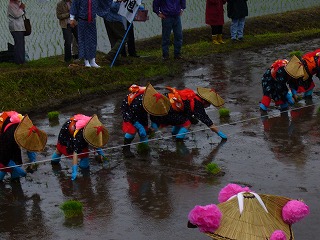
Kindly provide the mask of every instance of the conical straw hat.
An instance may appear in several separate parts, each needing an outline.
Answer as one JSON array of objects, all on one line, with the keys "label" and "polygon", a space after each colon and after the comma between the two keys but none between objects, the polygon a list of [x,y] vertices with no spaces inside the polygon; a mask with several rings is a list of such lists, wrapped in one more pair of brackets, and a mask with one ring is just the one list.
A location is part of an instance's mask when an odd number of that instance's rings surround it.
[{"label": "conical straw hat", "polygon": [[14,133],[14,136],[15,140],[19,146],[29,151],[36,152],[42,151],[44,148],[46,144],[47,140],[47,134],[43,131],[34,126],[28,115],[25,115],[19,124]]},{"label": "conical straw hat", "polygon": [[88,143],[94,147],[99,148],[104,146],[108,142],[109,138],[109,134],[106,128],[99,120],[97,116],[97,115],[94,114],[84,128],[83,134],[84,138]]},{"label": "conical straw hat", "polygon": [[259,195],[267,210],[266,211],[255,196],[251,193],[245,192],[247,193],[243,193],[244,198],[243,203],[243,212],[240,214],[238,199],[237,196],[227,201],[217,205],[222,213],[222,217],[220,227],[213,233],[206,233],[207,235],[216,240],[228,240],[232,239],[237,240],[249,239],[262,240],[269,239],[272,234],[275,230],[282,230],[285,234],[288,240],[290,239],[294,239],[293,233],[290,225],[286,224],[282,219],[282,209],[287,202],[291,200],[291,199],[283,197],[270,195],[260,194]]},{"label": "conical straw hat", "polygon": [[156,116],[162,116],[168,114],[171,105],[169,100],[167,97],[156,91],[150,83],[148,83],[143,98],[143,106],[146,111],[150,114]]},{"label": "conical straw hat", "polygon": [[212,89],[200,87],[198,87],[197,90],[198,95],[203,99],[207,101],[216,107],[219,107],[223,105],[224,104],[224,100],[216,93],[215,89],[212,88]]},{"label": "conical straw hat", "polygon": [[[303,77],[307,74],[305,69],[304,68],[303,64],[300,60],[299,58],[294,55],[290,60],[288,63],[285,67],[285,71],[292,77],[296,79]],[[304,80],[306,80],[305,78]]]}]

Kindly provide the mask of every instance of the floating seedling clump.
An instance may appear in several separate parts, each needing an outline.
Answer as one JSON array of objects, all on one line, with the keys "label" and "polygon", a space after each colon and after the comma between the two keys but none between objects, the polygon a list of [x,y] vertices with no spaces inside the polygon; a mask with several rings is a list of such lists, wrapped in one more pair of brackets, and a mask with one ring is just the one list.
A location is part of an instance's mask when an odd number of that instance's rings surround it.
[{"label": "floating seedling clump", "polygon": [[206,170],[210,173],[214,175],[215,175],[221,172],[221,170],[219,166],[217,165],[219,164],[214,163],[210,163],[206,165]]},{"label": "floating seedling clump", "polygon": [[48,112],[48,117],[49,121],[58,120],[59,118],[59,112],[57,111],[50,111],[52,112]]},{"label": "floating seedling clump", "polygon": [[69,200],[65,202],[59,207],[63,210],[66,218],[70,218],[79,217],[83,216],[83,204],[81,202],[74,200]]},{"label": "floating seedling clump", "polygon": [[226,118],[230,117],[230,113],[229,109],[225,108],[220,108],[219,110],[219,114],[221,118]]}]

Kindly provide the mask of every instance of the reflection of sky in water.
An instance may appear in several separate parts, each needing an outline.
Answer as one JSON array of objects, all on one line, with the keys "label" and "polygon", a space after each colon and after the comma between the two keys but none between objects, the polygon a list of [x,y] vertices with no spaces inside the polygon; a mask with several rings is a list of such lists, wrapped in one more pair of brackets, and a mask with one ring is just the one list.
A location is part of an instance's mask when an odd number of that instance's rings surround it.
[{"label": "reflection of sky in water", "polygon": [[[31,20],[33,33],[26,38],[26,48],[30,59],[36,59],[49,56],[63,54],[63,42],[62,31],[59,26],[55,11],[57,1],[41,0],[27,0],[23,2],[26,4],[27,15]],[[250,17],[298,9],[314,6],[319,4],[318,0],[307,0],[305,1],[293,0],[289,2],[284,0],[280,1],[275,0],[271,1],[248,0],[249,12]],[[134,22],[135,34],[136,39],[143,39],[161,34],[161,22],[158,18],[152,11],[152,1],[145,1],[145,7],[149,12],[149,20],[146,22]],[[205,1],[196,1],[192,0],[187,2],[187,10],[184,12],[182,20],[184,29],[194,28],[198,27],[205,26]],[[1,32],[0,39],[0,51],[7,50],[7,42],[14,43],[8,28],[8,22],[6,12],[8,1],[3,1],[0,1],[0,8],[2,10],[0,17],[0,28]],[[97,17],[98,41],[98,50],[104,52],[109,51],[110,47],[107,35],[102,19]],[[226,15],[225,10],[225,20],[229,21]]]}]

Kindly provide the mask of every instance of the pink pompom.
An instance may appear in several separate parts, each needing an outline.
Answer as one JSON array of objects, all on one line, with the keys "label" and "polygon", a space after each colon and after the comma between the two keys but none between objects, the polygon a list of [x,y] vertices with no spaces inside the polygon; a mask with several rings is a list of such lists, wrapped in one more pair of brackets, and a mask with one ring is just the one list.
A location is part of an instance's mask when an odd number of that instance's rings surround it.
[{"label": "pink pompom", "polygon": [[270,240],[287,240],[286,236],[284,232],[280,230],[277,230],[273,232],[270,238]]},{"label": "pink pompom", "polygon": [[197,205],[191,210],[188,216],[188,219],[192,224],[197,226],[201,232],[212,232],[212,233],[219,228],[221,219],[222,218],[222,214],[219,208],[214,204],[209,204],[211,205],[201,206]]},{"label": "pink pompom", "polygon": [[241,187],[240,185],[234,184],[228,184],[228,185],[221,189],[221,190],[218,197],[218,201],[221,203],[225,202],[231,197],[241,192],[249,192],[251,191],[249,187]]},{"label": "pink pompom", "polygon": [[78,114],[74,116],[74,118],[76,121],[76,129],[79,129],[77,130],[84,128],[87,124],[91,118],[91,117],[81,114]]},{"label": "pink pompom", "polygon": [[7,113],[8,115],[9,117],[10,115],[10,122],[15,124],[16,123],[20,123],[22,119],[22,115],[17,112],[13,111],[11,111]]},{"label": "pink pompom", "polygon": [[297,200],[292,200],[288,202],[287,203],[283,208],[282,211],[282,217],[284,221],[288,224],[293,224],[299,221],[309,214],[309,208],[306,204],[301,201]]}]

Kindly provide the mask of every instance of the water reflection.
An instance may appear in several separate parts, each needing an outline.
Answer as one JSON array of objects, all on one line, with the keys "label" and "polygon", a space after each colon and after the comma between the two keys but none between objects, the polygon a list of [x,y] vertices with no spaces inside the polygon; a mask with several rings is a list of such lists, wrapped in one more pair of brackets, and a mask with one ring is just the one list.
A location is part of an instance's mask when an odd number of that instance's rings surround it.
[{"label": "water reflection", "polygon": [[309,130],[311,123],[314,109],[314,105],[294,109],[288,112],[283,112],[278,116],[270,118],[266,115],[261,117],[265,133],[266,140],[267,140],[270,148],[274,154],[277,160],[286,164],[293,164],[297,167],[301,167],[305,165],[307,161],[308,146],[305,142],[303,138]]},{"label": "water reflection", "polygon": [[82,178],[78,178],[76,181],[72,181],[68,175],[62,170],[60,164],[52,164],[52,169],[58,179],[63,196],[68,200],[76,200],[81,202],[83,206],[84,215],[77,218],[65,219],[64,225],[68,227],[82,226],[85,222],[87,224],[99,218],[103,217],[104,221],[108,222],[108,218],[112,213],[112,206],[109,192],[108,183],[108,169],[103,169],[98,171],[92,174],[89,169],[81,170]]},{"label": "water reflection", "polygon": [[43,217],[43,212],[40,206],[41,200],[39,194],[33,194],[30,198],[23,192],[20,181],[9,182],[8,184],[4,182],[0,183],[0,227],[1,239],[31,239],[35,237],[39,238],[47,238],[50,234],[49,230],[45,224],[45,220]]},{"label": "water reflection", "polygon": [[126,164],[127,172],[127,179],[129,187],[128,192],[129,197],[133,205],[138,207],[142,212],[143,215],[146,215],[156,219],[164,219],[169,217],[173,209],[171,205],[170,198],[169,189],[167,179],[165,175],[161,174],[152,167],[150,162],[145,162],[142,168],[137,168],[137,166],[133,166],[127,160]]}]

